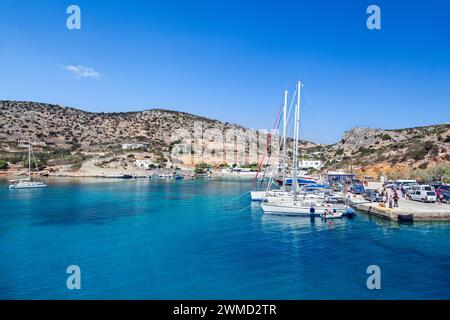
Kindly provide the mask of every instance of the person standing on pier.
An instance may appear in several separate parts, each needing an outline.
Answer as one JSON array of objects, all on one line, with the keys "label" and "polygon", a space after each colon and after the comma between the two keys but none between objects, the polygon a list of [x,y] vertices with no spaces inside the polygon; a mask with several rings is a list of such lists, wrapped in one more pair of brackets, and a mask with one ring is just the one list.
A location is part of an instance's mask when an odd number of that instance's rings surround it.
[{"label": "person standing on pier", "polygon": [[394,188],[393,193],[394,207],[397,207],[398,209],[398,202],[399,198],[398,193],[396,188],[395,190]]},{"label": "person standing on pier", "polygon": [[385,189],[384,189],[381,194],[382,195],[383,205],[385,207],[387,207],[388,201],[387,193]]},{"label": "person standing on pier", "polygon": [[441,191],[438,197],[438,201],[436,201],[440,204],[444,203],[444,195],[442,191]]},{"label": "person standing on pier", "polygon": [[393,197],[392,192],[389,192],[388,197],[389,208],[393,208]]}]

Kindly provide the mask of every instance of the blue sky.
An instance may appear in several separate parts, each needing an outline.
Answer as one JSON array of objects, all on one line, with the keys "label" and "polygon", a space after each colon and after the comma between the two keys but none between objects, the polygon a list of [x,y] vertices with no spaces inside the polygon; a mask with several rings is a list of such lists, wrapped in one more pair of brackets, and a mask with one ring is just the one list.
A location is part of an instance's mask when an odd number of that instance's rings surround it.
[{"label": "blue sky", "polygon": [[[395,128],[450,122],[450,2],[445,0],[409,1],[365,1],[361,0],[319,1],[183,1],[15,0],[0,0],[0,99],[25,100],[62,104],[90,111],[112,112],[149,109],[157,107],[189,112],[254,128],[271,128],[285,88],[293,90],[297,79],[302,79],[311,102],[304,98],[302,114],[302,137],[316,142],[331,143],[338,141],[343,132],[355,126]],[[82,29],[69,31],[66,27],[66,9],[72,3],[81,7]],[[367,30],[366,25],[366,9],[372,3],[381,7],[381,30]],[[66,69],[69,65],[89,68],[98,73],[98,77],[80,77]]]}]

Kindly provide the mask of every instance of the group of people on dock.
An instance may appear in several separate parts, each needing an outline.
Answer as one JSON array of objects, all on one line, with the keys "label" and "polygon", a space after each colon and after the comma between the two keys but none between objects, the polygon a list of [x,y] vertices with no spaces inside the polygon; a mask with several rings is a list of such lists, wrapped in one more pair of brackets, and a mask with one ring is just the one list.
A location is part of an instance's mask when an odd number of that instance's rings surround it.
[{"label": "group of people on dock", "polygon": [[[396,188],[389,188],[383,187],[382,192],[381,190],[380,194],[382,197],[384,206],[387,207],[392,208],[397,207],[398,209],[398,204],[399,196],[398,192]],[[402,190],[402,195],[404,198],[404,194]]]}]

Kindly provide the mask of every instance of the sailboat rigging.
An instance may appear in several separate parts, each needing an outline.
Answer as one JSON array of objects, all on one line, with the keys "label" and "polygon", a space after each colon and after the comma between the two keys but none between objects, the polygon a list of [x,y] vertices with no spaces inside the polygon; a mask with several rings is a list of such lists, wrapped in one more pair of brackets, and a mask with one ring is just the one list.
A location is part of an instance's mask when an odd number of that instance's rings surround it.
[{"label": "sailboat rigging", "polygon": [[320,216],[325,219],[334,218],[339,218],[348,213],[351,209],[346,205],[335,203],[330,204],[328,200],[334,196],[325,192],[319,194],[314,192],[308,192],[304,187],[300,187],[298,172],[298,156],[300,129],[300,110],[302,82],[298,80],[296,94],[297,102],[295,106],[294,117],[294,134],[292,164],[292,181],[290,190],[287,190],[287,183],[286,171],[287,167],[286,144],[286,138],[287,134],[286,127],[287,114],[286,109],[287,100],[285,91],[285,99],[283,121],[283,151],[282,188],[277,190],[271,190],[271,183],[275,174],[273,173],[262,199],[261,207],[265,213],[302,216]]},{"label": "sailboat rigging", "polygon": [[[47,187],[47,185],[41,181],[34,181],[32,180],[31,159],[32,155],[34,159],[34,155],[32,151],[32,144],[30,140],[28,143],[28,177],[23,179],[10,180],[11,183],[8,188],[11,190],[16,189],[22,189],[39,188],[43,188]],[[35,160],[34,162],[36,167],[36,169],[39,173],[39,169]]]}]

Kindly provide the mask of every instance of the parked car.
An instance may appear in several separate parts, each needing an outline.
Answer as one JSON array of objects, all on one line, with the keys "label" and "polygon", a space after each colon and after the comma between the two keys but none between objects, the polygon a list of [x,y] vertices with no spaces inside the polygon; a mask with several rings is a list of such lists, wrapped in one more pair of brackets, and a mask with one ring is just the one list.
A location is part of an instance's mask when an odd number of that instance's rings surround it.
[{"label": "parked car", "polygon": [[407,189],[414,185],[417,185],[417,182],[414,180],[397,180],[396,183],[397,188],[400,189],[402,188],[406,190]]},{"label": "parked car", "polygon": [[413,186],[412,186],[409,192],[409,198],[412,200],[426,202],[436,202],[437,197],[435,191],[433,187],[429,185],[415,185]]},{"label": "parked car", "polygon": [[434,182],[430,182],[429,185],[433,186],[436,190],[439,186],[441,186],[445,184],[441,181],[432,181]]},{"label": "parked car", "polygon": [[382,202],[383,200],[383,199],[380,193],[375,189],[365,189],[364,193],[363,194],[364,199],[365,199],[372,202]]},{"label": "parked car", "polygon": [[442,192],[450,192],[450,185],[440,185],[435,187],[435,191],[438,197],[439,197]]},{"label": "parked car", "polygon": [[411,199],[411,196],[415,191],[420,190],[420,184],[415,184],[413,185],[405,186],[404,188],[406,191],[406,197],[409,199]]},{"label": "parked car", "polygon": [[355,184],[351,185],[351,186],[349,191],[354,194],[363,194],[364,192],[364,186],[361,184]]},{"label": "parked car", "polygon": [[441,192],[439,197],[443,196],[441,201],[445,203],[450,204],[450,191],[443,191]]},{"label": "parked car", "polygon": [[397,186],[398,185],[394,182],[392,181],[388,181],[384,183],[383,186],[388,189],[391,188],[391,189]]}]

